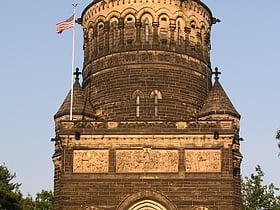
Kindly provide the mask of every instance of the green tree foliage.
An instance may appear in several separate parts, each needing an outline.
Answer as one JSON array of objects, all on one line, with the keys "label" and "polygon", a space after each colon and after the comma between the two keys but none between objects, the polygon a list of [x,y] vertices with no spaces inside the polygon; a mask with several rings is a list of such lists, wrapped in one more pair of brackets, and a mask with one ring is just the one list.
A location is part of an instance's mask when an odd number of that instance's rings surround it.
[{"label": "green tree foliage", "polygon": [[[280,150],[280,130],[278,130],[276,135],[276,139],[278,139],[278,146]],[[280,153],[279,154],[280,156]]]},{"label": "green tree foliage", "polygon": [[20,184],[12,182],[16,175],[11,173],[5,165],[0,165],[0,209],[3,210],[8,210],[12,209],[15,210],[19,210],[21,209],[21,205],[22,195],[20,192],[19,188]]},{"label": "green tree foliage", "polygon": [[22,199],[21,205],[22,209],[23,210],[34,210],[35,208],[35,204],[33,200],[33,199],[29,193],[28,196]]},{"label": "green tree foliage", "polygon": [[280,190],[272,184],[268,185],[263,185],[263,180],[264,174],[259,165],[258,165],[255,170],[256,174],[251,174],[250,178],[245,176],[245,180],[242,181],[242,189],[243,209],[246,210],[280,210],[280,196],[276,196],[275,192]]},{"label": "green tree foliage", "polygon": [[52,191],[49,191],[43,190],[39,193],[37,193],[35,200],[35,209],[38,210],[52,210],[53,196],[53,195]]},{"label": "green tree foliage", "polygon": [[17,175],[11,173],[5,165],[0,165],[0,210],[52,210],[53,195],[52,191],[48,191],[44,190],[36,194],[36,196],[35,201],[29,194],[27,197],[23,198],[19,188],[21,184],[15,183],[14,184],[13,180],[16,176]]},{"label": "green tree foliage", "polygon": [[36,196],[35,201],[29,194],[26,198],[22,199],[22,210],[52,210],[53,195],[52,191],[50,191],[42,190],[42,191],[36,194]]}]

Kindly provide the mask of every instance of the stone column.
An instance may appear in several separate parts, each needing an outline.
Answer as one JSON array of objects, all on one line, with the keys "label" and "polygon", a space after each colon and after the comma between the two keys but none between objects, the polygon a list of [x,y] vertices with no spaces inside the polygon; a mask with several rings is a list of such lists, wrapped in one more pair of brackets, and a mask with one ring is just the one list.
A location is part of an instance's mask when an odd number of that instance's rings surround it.
[{"label": "stone column", "polygon": [[159,46],[159,39],[158,34],[159,22],[154,22],[152,23],[153,29],[153,47],[155,47]]},{"label": "stone column", "polygon": [[136,30],[136,41],[135,45],[138,46],[142,45],[141,44],[141,30],[142,22],[141,24],[140,20],[136,20],[135,24]]},{"label": "stone column", "polygon": [[124,19],[122,16],[119,20],[118,28],[119,30],[119,48],[121,49],[124,45]]},{"label": "stone column", "polygon": [[204,59],[208,62],[210,62],[210,52],[211,48],[210,37],[210,33],[205,32],[204,35],[203,39],[204,39],[203,43],[204,53]]},{"label": "stone column", "polygon": [[174,40],[175,34],[174,36],[176,25],[172,23],[171,22],[169,27],[170,29],[170,47],[171,51],[173,49],[175,49],[175,38]]},{"label": "stone column", "polygon": [[104,24],[104,31],[105,39],[104,48],[105,52],[109,52],[109,21],[106,21]]},{"label": "stone column", "polygon": [[93,27],[93,37],[91,37],[93,41],[93,51],[92,53],[93,57],[96,57],[98,53],[97,46],[98,45],[97,41],[98,37],[96,36],[98,36],[97,31],[97,25],[94,24]]},{"label": "stone column", "polygon": [[188,49],[190,45],[190,40],[189,39],[191,38],[189,38],[191,30],[189,27],[184,27],[185,37],[185,51],[188,51]]},{"label": "stone column", "polygon": [[203,57],[203,53],[202,42],[201,32],[199,31],[198,30],[196,36],[197,38],[196,49],[198,53],[201,58]]},{"label": "stone column", "polygon": [[90,48],[92,47],[91,45],[92,41],[93,40],[88,38],[89,34],[88,35],[89,31],[85,29],[83,31],[84,35],[83,38],[84,38],[83,42],[84,58],[84,63],[86,63],[90,60],[91,50]]}]

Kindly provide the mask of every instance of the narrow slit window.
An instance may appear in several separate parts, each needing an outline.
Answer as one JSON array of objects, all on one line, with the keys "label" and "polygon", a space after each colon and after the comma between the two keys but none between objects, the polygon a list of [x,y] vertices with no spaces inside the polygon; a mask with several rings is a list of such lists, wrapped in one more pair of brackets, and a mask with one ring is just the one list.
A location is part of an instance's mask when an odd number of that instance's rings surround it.
[{"label": "narrow slit window", "polygon": [[159,96],[155,95],[154,99],[155,111],[154,109],[155,113],[155,117],[159,116],[158,115],[158,97]]},{"label": "narrow slit window", "polygon": [[136,117],[140,117],[140,97],[138,94],[136,97]]},{"label": "narrow slit window", "polygon": [[157,117],[159,116],[159,100],[162,99],[162,96],[160,91],[156,90],[154,90],[153,92],[152,90],[150,97],[152,100],[152,101],[154,108],[154,116]]},{"label": "narrow slit window", "polygon": [[114,47],[116,44],[117,29],[117,23],[115,20],[113,23],[113,32],[112,37],[113,35],[112,39],[112,43]]},{"label": "narrow slit window", "polygon": [[148,18],[146,18],[144,23],[145,25],[145,42],[149,42],[149,22]]},{"label": "narrow slit window", "polygon": [[[140,104],[142,99],[144,99],[144,95],[142,91],[138,90],[134,91],[132,94],[132,98],[134,102],[133,104],[135,105],[135,111],[134,116],[136,117],[140,117]],[[143,107],[143,104],[142,105]]]}]

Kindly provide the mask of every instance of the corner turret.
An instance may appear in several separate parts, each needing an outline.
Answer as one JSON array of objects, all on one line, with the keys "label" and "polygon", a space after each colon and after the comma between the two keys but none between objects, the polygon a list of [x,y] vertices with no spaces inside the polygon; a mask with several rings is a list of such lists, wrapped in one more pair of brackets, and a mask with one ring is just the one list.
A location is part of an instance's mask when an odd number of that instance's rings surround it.
[{"label": "corner turret", "polygon": [[62,121],[66,120],[70,120],[70,116],[71,102],[72,100],[72,110],[73,120],[91,120],[95,119],[95,117],[93,107],[91,103],[88,98],[87,98],[84,90],[81,86],[79,80],[79,76],[81,73],[78,68],[76,68],[76,72],[74,73],[75,77],[76,75],[72,90],[70,90],[61,106],[57,112],[54,116],[54,117],[56,124]]}]

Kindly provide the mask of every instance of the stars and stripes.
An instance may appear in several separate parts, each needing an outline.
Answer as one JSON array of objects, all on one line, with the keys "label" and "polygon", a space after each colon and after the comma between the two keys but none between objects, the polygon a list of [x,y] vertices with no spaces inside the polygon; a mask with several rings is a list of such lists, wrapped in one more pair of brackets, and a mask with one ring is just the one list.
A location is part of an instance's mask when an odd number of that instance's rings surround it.
[{"label": "stars and stripes", "polygon": [[60,22],[56,23],[56,32],[58,33],[62,33],[64,30],[69,29],[74,27],[75,22],[74,17],[74,13],[72,16],[65,20]]}]

